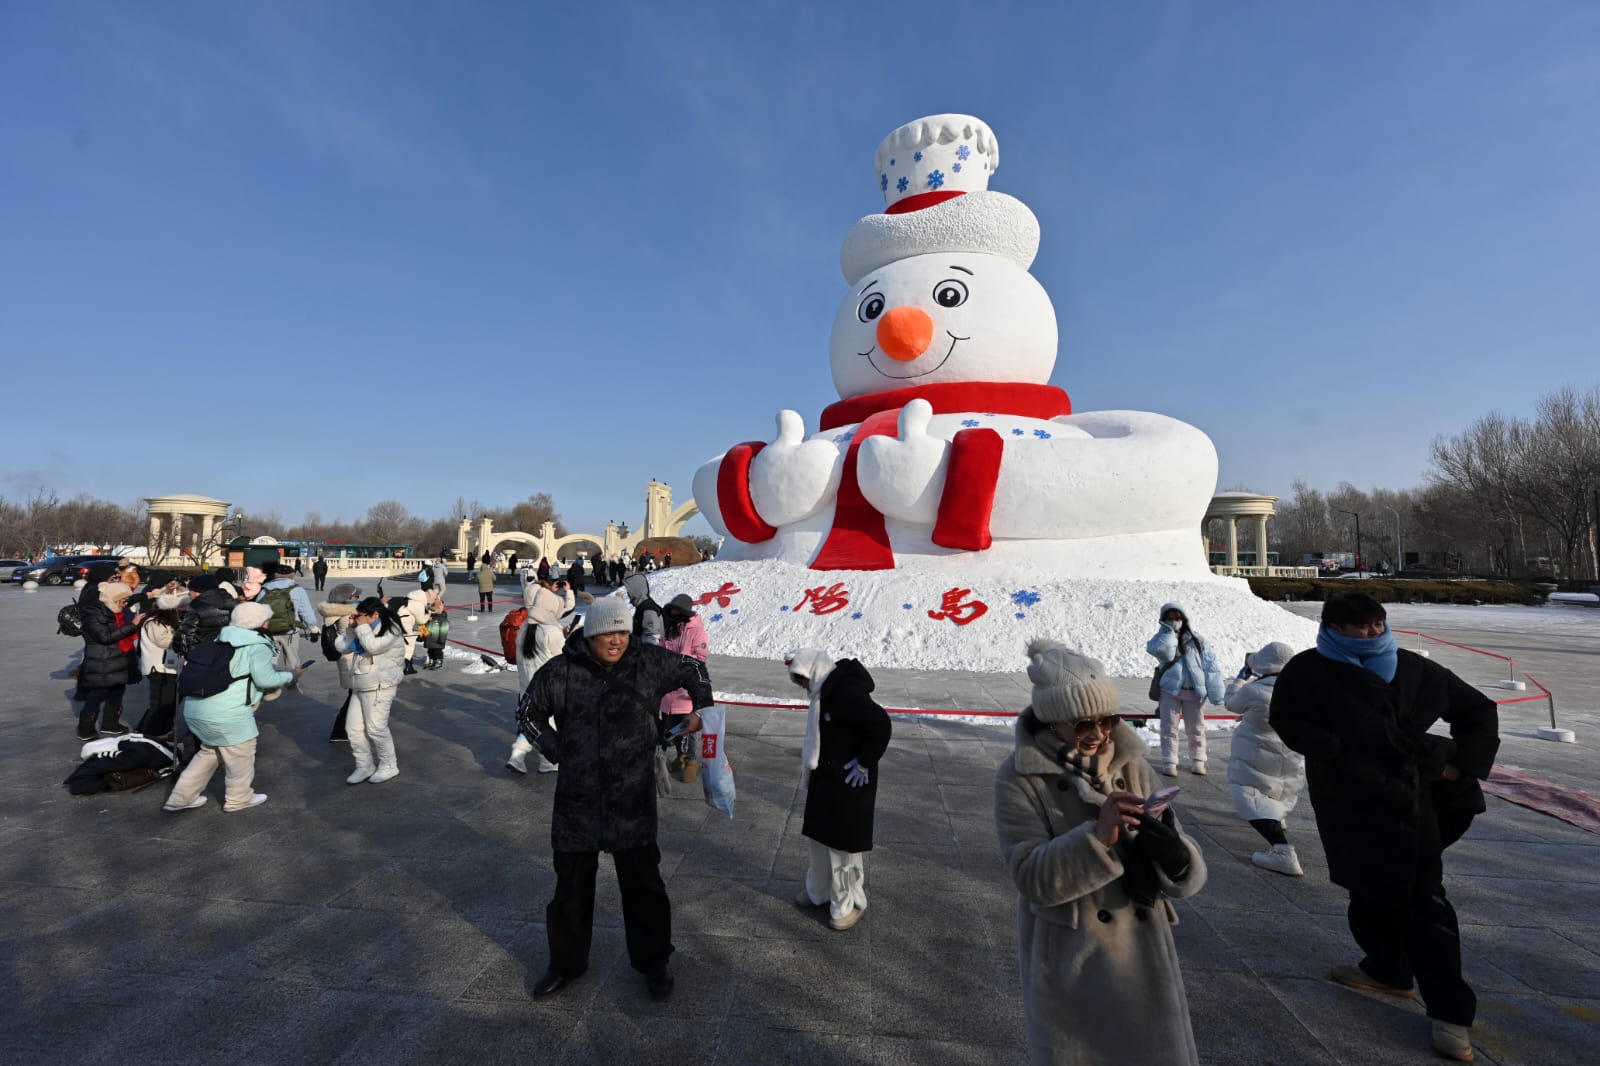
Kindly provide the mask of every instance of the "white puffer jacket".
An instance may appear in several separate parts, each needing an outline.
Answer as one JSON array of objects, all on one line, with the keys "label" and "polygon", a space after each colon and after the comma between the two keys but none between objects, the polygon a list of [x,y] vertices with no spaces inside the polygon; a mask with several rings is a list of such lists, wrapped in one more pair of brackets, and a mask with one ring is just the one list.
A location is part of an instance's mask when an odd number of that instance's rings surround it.
[{"label": "white puffer jacket", "polygon": [[1268,722],[1275,676],[1295,653],[1291,646],[1275,641],[1246,659],[1253,670],[1264,675],[1246,683],[1231,682],[1225,702],[1228,710],[1242,716],[1232,738],[1227,780],[1239,815],[1246,820],[1263,819],[1282,821],[1295,806],[1305,784],[1304,757],[1288,748]]},{"label": "white puffer jacket", "polygon": [[348,673],[351,682],[349,686],[353,691],[366,691],[397,686],[401,681],[406,660],[404,635],[392,630],[381,635],[377,634],[369,622],[347,630],[337,638],[336,647],[346,655],[341,658],[341,680],[347,672],[345,660],[349,658]]}]

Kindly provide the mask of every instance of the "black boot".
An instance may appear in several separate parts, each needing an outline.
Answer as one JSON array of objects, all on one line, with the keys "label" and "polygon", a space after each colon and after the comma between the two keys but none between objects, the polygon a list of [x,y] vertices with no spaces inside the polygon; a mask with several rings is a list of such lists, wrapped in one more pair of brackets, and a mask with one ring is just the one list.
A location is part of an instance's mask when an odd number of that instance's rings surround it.
[{"label": "black boot", "polygon": [[129,734],[132,730],[120,722],[121,706],[107,704],[101,709],[99,729],[99,734],[117,736]]},{"label": "black boot", "polygon": [[403,672],[405,676],[415,675],[417,671],[412,661],[408,659],[405,663]]},{"label": "black boot", "polygon": [[95,714],[94,710],[79,712],[77,738],[83,741],[92,741],[98,738],[95,721]]}]

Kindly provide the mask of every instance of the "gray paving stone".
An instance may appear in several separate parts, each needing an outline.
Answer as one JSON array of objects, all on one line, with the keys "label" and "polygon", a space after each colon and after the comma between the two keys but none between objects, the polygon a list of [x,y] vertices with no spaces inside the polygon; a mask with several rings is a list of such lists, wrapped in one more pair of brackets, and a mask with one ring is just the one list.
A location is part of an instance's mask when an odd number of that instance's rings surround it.
[{"label": "gray paving stone", "polygon": [[[171,1033],[186,1033],[183,1062],[765,1062],[1002,1063],[1024,1058],[1014,890],[995,842],[991,802],[994,769],[1011,751],[1011,724],[901,716],[880,773],[878,844],[867,860],[868,915],[845,934],[791,903],[808,863],[797,764],[805,716],[794,711],[734,708],[727,738],[740,796],[735,820],[708,809],[698,786],[679,784],[660,805],[662,868],[674,906],[676,993],[665,1005],[651,1002],[626,960],[613,864],[601,859],[590,971],[547,1002],[528,997],[547,957],[542,912],[552,890],[548,824],[557,777],[506,772],[514,677],[444,671],[407,680],[395,716],[403,775],[388,785],[345,787],[349,750],[326,744],[326,727],[341,696],[333,671],[319,671],[263,713],[259,782],[273,800],[253,812],[162,814],[162,790],[74,799],[57,786],[77,762],[64,667],[76,652],[52,633],[56,601],[0,590],[0,633],[19,664],[0,691],[0,742],[38,757],[10,764],[0,793],[0,1057],[7,1065],[74,1063],[172,1063]],[[1213,735],[1209,777],[1181,776],[1180,818],[1206,851],[1211,883],[1180,909],[1176,937],[1204,1063],[1431,1063],[1421,1008],[1339,989],[1322,979],[1328,964],[1353,958],[1342,890],[1330,884],[1307,802],[1288,821],[1308,876],[1288,880],[1249,864],[1260,838],[1239,819],[1224,784],[1228,736]],[[1589,1063],[1600,1017],[1599,837],[1492,797],[1488,812],[1447,856],[1447,885],[1462,920],[1466,975],[1479,994],[1481,1063]],[[1029,696],[1020,676],[878,671],[882,701],[900,706],[941,693],[949,703],[1017,709]],[[1502,761],[1593,792],[1596,772],[1591,748],[1524,740],[1534,723],[1508,715]],[[1600,639],[1579,644],[1516,633],[1517,656],[1577,692],[1600,688]],[[718,688],[789,699],[796,695],[773,662],[712,658]],[[1585,741],[1600,736],[1600,713],[1571,711]],[[1124,679],[1128,706],[1143,709],[1142,679]],[[1455,634],[1491,647],[1494,633]]]}]

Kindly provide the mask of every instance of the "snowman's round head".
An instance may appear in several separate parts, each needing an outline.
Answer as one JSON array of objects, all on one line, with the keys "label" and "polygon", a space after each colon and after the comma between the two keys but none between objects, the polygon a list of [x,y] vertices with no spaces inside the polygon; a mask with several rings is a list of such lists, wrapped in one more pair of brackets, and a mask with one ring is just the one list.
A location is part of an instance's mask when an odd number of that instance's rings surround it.
[{"label": "snowman's round head", "polygon": [[1047,383],[1055,363],[1058,335],[1054,309],[1044,289],[1029,272],[1006,256],[985,253],[937,252],[898,259],[871,272],[846,294],[835,317],[830,340],[830,362],[835,385],[841,399],[894,389],[947,382],[998,382]]}]

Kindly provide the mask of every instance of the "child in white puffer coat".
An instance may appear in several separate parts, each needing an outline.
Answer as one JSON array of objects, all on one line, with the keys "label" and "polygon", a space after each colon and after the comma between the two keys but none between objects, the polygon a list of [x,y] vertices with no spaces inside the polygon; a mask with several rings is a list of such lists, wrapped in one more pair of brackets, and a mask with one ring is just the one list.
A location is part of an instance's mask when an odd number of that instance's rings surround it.
[{"label": "child in white puffer coat", "polygon": [[1229,686],[1225,701],[1228,710],[1242,716],[1233,735],[1227,779],[1238,813],[1262,835],[1271,849],[1251,855],[1254,865],[1290,876],[1303,876],[1303,869],[1285,831],[1284,820],[1296,804],[1305,784],[1304,757],[1288,748],[1268,723],[1273,688],[1277,675],[1296,653],[1290,644],[1275,641],[1246,656],[1245,669]]}]

